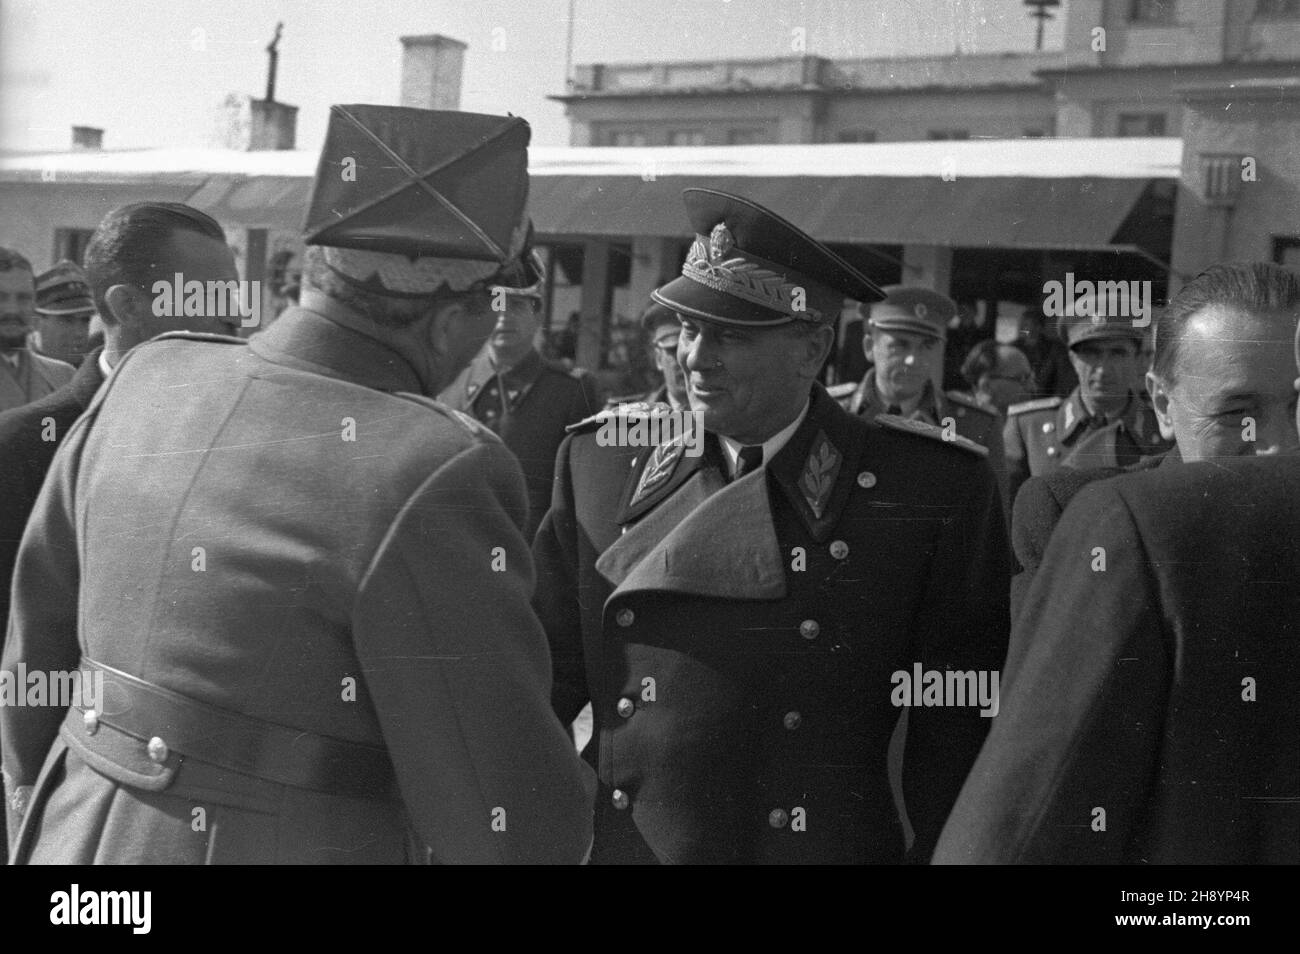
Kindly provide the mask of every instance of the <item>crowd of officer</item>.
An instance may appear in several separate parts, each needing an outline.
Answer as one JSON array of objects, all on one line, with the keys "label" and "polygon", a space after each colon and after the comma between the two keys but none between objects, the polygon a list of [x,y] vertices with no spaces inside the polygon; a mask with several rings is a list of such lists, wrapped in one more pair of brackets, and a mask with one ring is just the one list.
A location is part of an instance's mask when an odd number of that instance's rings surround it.
[{"label": "crowd of officer", "polygon": [[[963,363],[972,394],[939,386],[954,303],[927,288],[878,286],[811,235],[745,196],[688,187],[684,220],[696,237],[679,274],[655,290],[643,319],[663,387],[601,408],[593,377],[537,352],[545,288],[527,214],[527,124],[516,118],[372,106],[334,106],[309,212],[300,301],[247,340],[232,336],[228,316],[158,316],[148,294],[158,276],[222,282],[238,277],[220,225],[188,205],[145,202],[109,213],[78,266],[64,262],[39,280],[17,252],[0,253],[5,368],[16,406],[0,415],[0,561],[8,622],[3,672],[76,672],[104,687],[96,699],[0,708],[0,742],[11,860],[22,863],[504,863],[1293,862],[1300,860],[1300,508],[1296,398],[1300,279],[1260,262],[1214,266],[1185,284],[1156,318],[1153,365],[1142,368],[1142,331],[1124,319],[1084,315],[1052,347],[1032,320],[1029,350],[981,345]],[[52,330],[30,339],[32,307],[52,316],[97,314],[104,341],[39,389]],[[863,303],[863,377],[829,389],[821,384],[845,299]],[[679,426],[650,441],[607,437],[641,432],[673,415]],[[583,717],[592,726],[579,754],[569,727]],[[1072,386],[1041,397],[1043,369]]]}]

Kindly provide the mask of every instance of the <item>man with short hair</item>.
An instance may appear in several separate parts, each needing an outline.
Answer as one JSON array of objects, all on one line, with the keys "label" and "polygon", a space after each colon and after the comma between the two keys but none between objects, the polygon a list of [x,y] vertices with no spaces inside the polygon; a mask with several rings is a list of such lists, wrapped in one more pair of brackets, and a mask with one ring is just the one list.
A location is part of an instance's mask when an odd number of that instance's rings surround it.
[{"label": "man with short hair", "polygon": [[[828,390],[848,411],[872,419],[884,412],[946,429],[946,434],[959,435],[987,449],[989,463],[1002,489],[1006,484],[1001,417],[960,392],[939,390],[935,382],[941,379],[948,325],[957,314],[956,302],[937,292],[920,286],[887,286],[883,300],[870,304],[862,345],[870,366],[859,384],[834,385]],[[1004,492],[1004,512],[1009,504]]]},{"label": "man with short hair", "polygon": [[[943,832],[934,862],[1175,865],[1300,864],[1300,574],[1300,462],[1290,455],[1237,453],[1232,442],[1216,439],[1212,412],[1192,427],[1226,453],[1092,482],[1070,502],[1012,633],[1019,663],[1009,675],[1001,711]],[[1196,367],[1191,348],[1218,349],[1205,335],[1227,329],[1207,297],[1172,325],[1182,352],[1169,368]],[[1196,398],[1181,390],[1189,411],[1207,412],[1236,388],[1210,381]],[[1279,396],[1271,384],[1257,392],[1254,408],[1275,421]],[[1220,272],[1190,295],[1187,304],[1218,287],[1217,296],[1240,281]],[[1237,379],[1255,373],[1224,359],[1215,365]],[[1254,298],[1265,314],[1285,298]],[[1239,404],[1221,412],[1236,418]]]},{"label": "man with short hair", "polygon": [[96,309],[84,271],[72,261],[63,260],[36,279],[36,327],[28,339],[33,352],[79,367],[88,351],[89,322]]},{"label": "man with short hair", "polygon": [[1067,332],[1071,360],[1079,382],[1068,398],[1050,397],[1009,406],[1004,436],[1011,503],[1025,480],[1064,468],[1123,467],[1168,449],[1169,444],[1161,435],[1155,417],[1132,388],[1138,366],[1142,331],[1126,320],[1091,317],[1072,319]]},{"label": "man with short hair", "polygon": [[[470,360],[494,325],[491,288],[524,286],[528,125],[518,118],[350,104],[334,108],[313,191],[301,303],[251,339],[209,335],[166,335],[127,353],[65,440],[45,484],[19,553],[5,671],[79,671],[103,681],[102,703],[0,708],[0,730],[14,859],[31,863],[235,863],[580,862],[590,843],[590,800],[581,763],[549,706],[549,662],[544,635],[529,606],[534,572],[520,524],[526,498],[518,463],[488,429],[432,399]],[[366,210],[404,188],[419,213],[377,229]],[[394,155],[410,168],[450,167],[434,179],[394,177]],[[336,175],[345,155],[357,163],[356,185]],[[107,298],[134,307],[135,285]]]},{"label": "man with short hair", "polygon": [[57,390],[71,379],[75,369],[67,363],[35,353],[30,349],[28,340],[35,324],[35,276],[30,262],[17,251],[0,248],[0,412],[27,404]]},{"label": "man with short hair", "polygon": [[[881,293],[863,274],[799,229],[748,199],[706,189],[687,189],[684,196],[696,238],[681,275],[652,294],[682,321],[677,357],[686,372],[692,415],[666,415],[689,429],[637,443],[630,438],[657,421],[649,414],[609,428],[609,411],[578,427],[560,450],[553,503],[534,544],[539,573],[536,602],[551,641],[555,670],[554,705],[565,723],[592,703],[595,733],[584,754],[600,775],[593,861],[612,863],[755,863],[898,862],[905,859],[904,827],[891,792],[886,752],[902,711],[898,680],[915,669],[990,673],[1000,666],[1005,647],[1007,555],[996,481],[976,445],[921,422],[880,414],[873,423],[844,411],[816,380],[832,344],[843,297],[872,301]],[[901,777],[907,820],[916,833],[910,857],[925,859],[990,722],[974,706],[957,704],[910,710]],[[630,435],[623,447],[609,433]]]},{"label": "man with short hair", "polygon": [[1270,263],[1252,262],[1214,265],[1183,287],[1157,316],[1155,324],[1155,360],[1146,382],[1162,432],[1175,438],[1174,449],[1125,467],[1071,469],[1029,479],[1022,487],[1014,506],[1012,541],[1020,568],[1012,583],[1013,615],[1041,563],[1051,535],[1071,498],[1086,484],[1134,469],[1232,457],[1297,453],[1300,441],[1292,422],[1296,401],[1289,347],[1300,319],[1300,279],[1287,269]]},{"label": "man with short hair", "polygon": [[540,355],[535,345],[542,321],[544,269],[535,252],[527,262],[529,273],[525,288],[502,288],[497,296],[497,323],[484,348],[442,393],[439,399],[474,418],[500,436],[504,444],[520,460],[528,492],[529,512],[524,534],[531,540],[549,504],[554,476],[555,455],[567,427],[596,412],[601,407],[593,375],[581,369],[569,369]]}]

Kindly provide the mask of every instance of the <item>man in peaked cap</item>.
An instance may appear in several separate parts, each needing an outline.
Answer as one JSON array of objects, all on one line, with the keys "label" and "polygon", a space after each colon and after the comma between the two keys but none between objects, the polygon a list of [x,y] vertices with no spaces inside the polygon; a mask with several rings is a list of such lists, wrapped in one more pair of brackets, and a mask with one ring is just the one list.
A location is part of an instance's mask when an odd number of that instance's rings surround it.
[{"label": "man in peaked cap", "polygon": [[75,371],[71,365],[33,352],[28,345],[35,318],[35,279],[33,270],[27,259],[16,251],[0,248],[0,412],[19,407],[41,398],[59,389],[71,379]]},{"label": "man in peaked cap", "polygon": [[[956,391],[942,391],[934,384],[941,374],[948,323],[958,314],[955,302],[940,293],[922,287],[892,286],[884,288],[885,299],[871,304],[862,345],[871,365],[860,383],[837,385],[828,390],[848,411],[871,419],[886,412],[946,429],[949,435],[960,435],[985,448],[1000,487],[1006,488],[1001,416]],[[1004,494],[1004,513],[1008,502]]]},{"label": "man in peaked cap", "polygon": [[[533,545],[540,575],[536,601],[551,641],[555,670],[554,704],[563,722],[592,702],[595,735],[583,755],[599,770],[595,862],[757,863],[903,861],[906,846],[887,771],[888,741],[910,696],[899,689],[916,669],[991,673],[1001,665],[1007,633],[1007,551],[996,484],[984,456],[969,441],[945,441],[939,428],[887,414],[869,422],[844,411],[815,380],[831,346],[842,299],[875,300],[880,291],[850,265],[792,225],[748,199],[705,189],[688,189],[684,200],[697,237],[680,276],[652,294],[682,322],[677,357],[687,375],[690,404],[703,429],[645,443],[611,441],[607,418],[582,426],[561,446],[553,504]],[[925,859],[988,726],[976,706],[930,706],[911,713],[903,775],[907,814],[915,834],[912,857]]]},{"label": "man in peaked cap", "polygon": [[88,281],[83,270],[71,261],[64,260],[36,278],[36,327],[29,339],[29,343],[34,352],[78,366],[87,352],[90,318],[95,312],[95,306]]},{"label": "man in peaked cap", "polygon": [[[306,252],[301,303],[248,341],[216,335],[168,334],[127,353],[66,438],[39,499],[18,557],[12,625],[2,664],[7,671],[79,671],[103,690],[65,707],[3,707],[0,726],[14,857],[26,862],[579,862],[590,845],[591,806],[586,771],[549,705],[550,677],[546,639],[529,605],[534,574],[522,527],[527,498],[518,464],[492,432],[432,399],[475,354],[496,321],[489,305],[493,286],[520,282],[525,223],[527,124],[502,117],[354,105],[335,109],[322,155],[308,228],[319,243]],[[390,218],[382,209],[393,195],[410,191],[407,204]],[[352,189],[338,188],[344,159],[356,163]]]},{"label": "man in peaked cap", "polygon": [[634,394],[610,398],[606,407],[614,408],[621,404],[641,402],[653,404],[666,404],[675,410],[689,410],[684,371],[677,360],[677,346],[681,329],[676,313],[662,305],[652,301],[642,314],[640,321],[649,339],[652,360],[659,374],[662,383],[645,394]]},{"label": "man in peaked cap", "polygon": [[518,458],[523,470],[529,498],[529,513],[525,531],[530,543],[550,503],[556,453],[568,427],[595,413],[600,406],[595,379],[589,372],[565,367],[542,356],[534,345],[542,322],[544,270],[536,253],[528,257],[528,285],[517,289],[503,287],[497,298],[497,322],[485,347],[438,397],[450,406],[469,414],[500,436],[504,444]]},{"label": "man in peaked cap", "polygon": [[1071,320],[1067,334],[1071,361],[1079,382],[1067,398],[1049,397],[1010,406],[1004,432],[1010,498],[1013,503],[1019,488],[1028,477],[1053,473],[1060,468],[1124,467],[1138,462],[1141,458],[1166,451],[1170,445],[1161,435],[1155,416],[1134,390],[1143,332],[1127,319],[1087,316]]}]

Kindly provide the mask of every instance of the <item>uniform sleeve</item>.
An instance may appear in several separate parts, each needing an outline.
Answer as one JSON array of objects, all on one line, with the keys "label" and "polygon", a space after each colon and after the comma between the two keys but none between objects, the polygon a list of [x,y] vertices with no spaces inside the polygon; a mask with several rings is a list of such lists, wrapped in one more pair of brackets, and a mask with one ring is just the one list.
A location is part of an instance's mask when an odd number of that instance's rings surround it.
[{"label": "uniform sleeve", "polygon": [[1006,498],[1013,507],[1020,487],[1030,476],[1029,464],[1027,450],[1016,416],[1008,416],[1003,431],[1003,438],[1007,491]]},{"label": "uniform sleeve", "polygon": [[[936,863],[1120,863],[1146,803],[1160,747],[1172,662],[1162,634],[1158,591],[1130,511],[1118,493],[1104,482],[1086,488],[1068,507],[1052,539],[1012,636],[1025,656],[1009,686],[988,740],[947,823],[934,859]],[[1106,568],[1097,570],[1096,547],[1105,548]]]},{"label": "uniform sleeve", "polygon": [[533,603],[549,640],[553,669],[552,704],[562,724],[570,725],[589,700],[582,644],[581,609],[578,597],[577,569],[578,565],[577,532],[570,467],[572,438],[566,438],[558,451],[551,507],[543,520],[532,549],[539,576]]},{"label": "uniform sleeve", "polygon": [[[23,687],[15,672],[21,663],[27,672],[68,672],[77,669],[81,656],[78,634],[80,564],[76,530],[74,488],[86,427],[84,423],[74,427],[56,454],[19,546],[11,593],[9,628],[0,665],[19,692]],[[3,767],[8,813],[8,836],[12,847],[29,794],[66,712],[57,706],[0,706],[0,763]]]},{"label": "uniform sleeve", "polygon": [[509,515],[523,513],[524,489],[518,466],[502,444],[484,441],[458,455],[429,477],[409,500],[379,548],[360,586],[354,611],[355,646],[413,826],[438,863],[579,863],[591,842],[592,773],[580,760],[550,705],[550,661],[544,634],[530,606],[534,566],[519,526]]},{"label": "uniform sleeve", "polygon": [[[1001,670],[1006,653],[1009,628],[1008,596],[1009,560],[1005,526],[997,486],[987,462],[981,459],[962,476],[967,495],[939,535],[909,659],[921,663],[924,671],[955,670],[985,675],[985,687],[992,688],[992,673]],[[909,710],[902,777],[905,804],[915,835],[909,858],[921,862],[928,860],[945,819],[990,727],[991,718],[980,715],[981,706],[977,705],[916,707]]]}]

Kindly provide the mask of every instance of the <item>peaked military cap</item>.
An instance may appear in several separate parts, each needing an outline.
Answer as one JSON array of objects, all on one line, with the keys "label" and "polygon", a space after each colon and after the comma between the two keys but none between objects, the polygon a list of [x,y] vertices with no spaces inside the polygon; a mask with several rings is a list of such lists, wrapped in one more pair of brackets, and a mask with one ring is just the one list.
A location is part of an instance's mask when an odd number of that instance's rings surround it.
[{"label": "peaked military cap", "polygon": [[528,192],[527,148],[531,133],[528,124],[521,118],[371,105],[334,105],[332,110],[305,223],[305,242],[326,247],[325,262],[337,275],[373,293],[401,298],[427,297],[443,290],[462,291],[478,285],[498,284],[523,290],[538,283],[524,259],[531,232],[526,212]]},{"label": "peaked military cap", "polygon": [[838,318],[844,297],[871,302],[883,297],[879,288],[844,259],[771,211],[746,198],[709,189],[691,188],[683,192],[687,213],[696,236],[679,277],[651,293],[654,301],[683,315],[718,323],[759,327],[780,325],[799,320],[829,325]]},{"label": "peaked military cap", "polygon": [[52,316],[65,315],[90,315],[96,308],[87,277],[81,268],[70,260],[61,260],[53,268],[37,277],[35,283],[36,313]]},{"label": "peaked military cap", "polygon": [[1110,319],[1095,315],[1061,319],[1066,325],[1067,342],[1070,350],[1087,341],[1095,340],[1120,338],[1141,343],[1145,335],[1141,328],[1135,327],[1131,319]]},{"label": "peaked military cap", "polygon": [[659,344],[669,338],[676,339],[680,332],[681,325],[674,310],[652,301],[643,313],[640,320],[643,328],[648,331],[652,342]]},{"label": "peaked military cap", "polygon": [[868,323],[870,327],[885,330],[911,332],[946,341],[947,326],[957,313],[956,303],[946,296],[927,288],[916,286],[892,285],[882,289],[885,295],[884,299],[871,305]]}]

